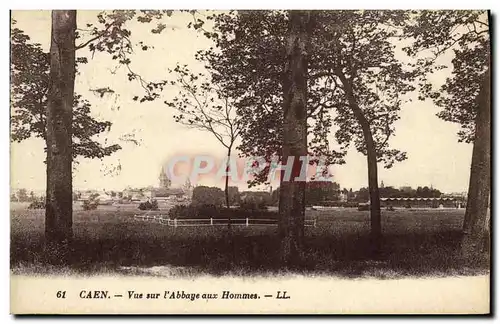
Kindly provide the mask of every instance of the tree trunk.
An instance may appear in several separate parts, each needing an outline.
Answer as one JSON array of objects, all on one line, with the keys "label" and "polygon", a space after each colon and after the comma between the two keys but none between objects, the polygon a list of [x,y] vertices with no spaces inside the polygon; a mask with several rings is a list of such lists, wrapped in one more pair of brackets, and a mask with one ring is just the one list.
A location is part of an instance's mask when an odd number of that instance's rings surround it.
[{"label": "tree trunk", "polygon": [[287,265],[296,264],[300,260],[303,244],[305,209],[305,181],[295,181],[295,177],[300,176],[301,166],[300,156],[307,157],[307,115],[306,111],[307,93],[307,53],[310,30],[310,12],[304,11],[290,11],[290,17],[289,32],[287,48],[287,63],[285,69],[283,84],[284,98],[284,112],[282,164],[287,163],[289,156],[294,158],[292,170],[290,179],[284,179],[285,172],[282,170],[279,205],[279,231],[281,238],[281,259]]},{"label": "tree trunk", "polygon": [[46,204],[45,229],[46,239],[49,246],[59,247],[68,243],[72,237],[72,111],[74,95],[75,67],[75,44],[76,10],[52,10],[52,19],[51,43],[50,52],[50,82],[48,96],[46,131],[47,169]]},{"label": "tree trunk", "polygon": [[229,175],[228,174],[230,166],[231,148],[232,147],[229,147],[227,153],[226,171],[225,188],[225,199],[227,208],[230,208],[229,193],[228,189],[228,185]]},{"label": "tree trunk", "polygon": [[363,127],[363,131],[367,149],[368,178],[370,197],[370,213],[371,235],[371,243],[372,253],[375,255],[379,253],[381,249],[382,232],[381,227],[381,220],[380,197],[378,182],[378,172],[376,151],[369,125]]},{"label": "tree trunk", "polygon": [[344,86],[350,107],[362,130],[364,137],[366,148],[368,171],[368,182],[370,201],[370,220],[371,230],[370,234],[371,238],[370,246],[372,255],[377,255],[381,250],[382,233],[381,224],[380,195],[378,181],[378,172],[376,147],[373,138],[369,123],[358,105],[351,85],[345,76],[341,71],[337,71],[340,79]]},{"label": "tree trunk", "polygon": [[228,188],[229,176],[230,160],[231,154],[231,145],[228,149],[227,154],[226,170],[225,187],[225,191],[224,189],[225,194],[225,198],[226,206],[228,209],[228,229],[230,232],[231,228],[231,214],[229,211],[230,207],[229,194]]},{"label": "tree trunk", "polygon": [[371,228],[370,235],[371,239],[370,246],[372,255],[376,255],[380,252],[381,248],[382,233],[381,226],[381,220],[380,197],[378,181],[378,171],[376,149],[368,122],[362,113],[362,111],[356,106],[355,110],[358,121],[361,125],[364,136],[367,152],[368,178],[368,182],[370,201],[370,222]]},{"label": "tree trunk", "polygon": [[475,136],[473,147],[468,197],[463,226],[463,231],[464,235],[462,245],[462,251],[467,258],[481,251],[484,244],[485,233],[488,228],[488,214],[491,180],[490,166],[491,162],[491,128],[490,75],[490,68],[485,74],[481,88],[477,98],[478,100],[478,109],[476,117]]}]

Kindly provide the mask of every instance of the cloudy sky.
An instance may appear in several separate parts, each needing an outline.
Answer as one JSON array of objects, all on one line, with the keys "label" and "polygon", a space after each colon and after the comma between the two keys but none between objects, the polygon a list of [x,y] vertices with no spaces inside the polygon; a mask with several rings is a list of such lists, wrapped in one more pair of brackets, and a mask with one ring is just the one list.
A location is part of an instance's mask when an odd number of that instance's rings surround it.
[{"label": "cloudy sky", "polygon": [[[180,154],[192,155],[201,153],[222,158],[226,151],[211,134],[187,128],[174,122],[173,111],[162,102],[177,91],[169,88],[159,101],[140,104],[131,100],[133,94],[141,94],[141,89],[137,83],[128,81],[123,67],[116,70],[110,58],[97,53],[80,71],[76,81],[76,91],[92,102],[92,114],[96,117],[114,122],[111,131],[102,135],[99,140],[122,145],[123,149],[101,161],[79,159],[74,174],[74,184],[75,188],[116,189],[157,185],[160,168],[171,157]],[[393,147],[407,151],[408,160],[395,164],[389,171],[379,165],[379,179],[387,186],[433,186],[445,192],[462,192],[467,191],[472,145],[457,142],[458,125],[442,121],[435,116],[439,110],[430,100],[423,102],[415,100],[402,106],[401,118],[396,124],[396,134],[390,142]],[[168,78],[167,69],[175,66],[177,62],[188,65],[194,70],[201,71],[202,67],[192,58],[197,49],[209,47],[211,43],[202,36],[185,27],[190,16],[177,13],[167,20],[167,31],[155,36],[148,31],[152,27],[135,23],[131,26],[133,42],[143,41],[154,46],[153,50],[134,54],[132,67],[149,81]],[[28,188],[42,191],[45,187],[44,142],[38,139],[31,139],[24,142],[11,144],[11,186],[15,188]],[[35,41],[48,51],[50,43],[50,11],[14,11],[11,17],[17,21],[17,27],[23,30]],[[357,189],[367,185],[366,157],[352,149],[347,156],[346,165],[332,167],[333,178],[343,187]],[[78,11],[78,26],[95,21],[97,11]],[[88,90],[108,86],[117,93],[100,98]],[[140,141],[139,145],[119,140],[126,134],[132,134]],[[450,71],[444,71],[439,75],[432,77],[436,84],[442,83]],[[223,186],[221,182],[205,177],[203,184]],[[441,57],[441,64],[451,63],[452,55]],[[85,49],[78,56],[88,54]],[[120,165],[120,172],[113,169]],[[239,184],[241,190],[244,184]]]}]

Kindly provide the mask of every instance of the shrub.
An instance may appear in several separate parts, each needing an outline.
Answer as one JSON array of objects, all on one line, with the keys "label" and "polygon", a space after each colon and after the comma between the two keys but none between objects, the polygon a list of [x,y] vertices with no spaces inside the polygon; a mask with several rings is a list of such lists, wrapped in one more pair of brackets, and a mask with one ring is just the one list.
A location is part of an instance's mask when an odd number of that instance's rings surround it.
[{"label": "shrub", "polygon": [[265,210],[267,209],[267,205],[265,201],[264,200],[260,201],[250,200],[245,200],[240,203],[239,209],[242,210],[256,211],[257,210]]},{"label": "shrub", "polygon": [[353,201],[349,202],[343,202],[341,207],[351,208],[355,208],[359,205],[355,202],[351,202]]},{"label": "shrub", "polygon": [[359,204],[358,206],[358,210],[361,211],[366,211],[370,210],[370,204]]},{"label": "shrub", "polygon": [[172,219],[187,219],[191,218],[210,219],[210,218],[217,219],[243,219],[247,218],[274,219],[278,219],[278,211],[270,211],[261,209],[223,208],[219,208],[213,205],[205,205],[197,206],[191,205],[187,206],[183,205],[179,205],[170,209],[169,216]]},{"label": "shrub", "polygon": [[225,198],[224,192],[220,188],[214,187],[200,186],[194,188],[192,196],[192,205],[205,205],[212,204],[217,206],[221,206],[224,204]]},{"label": "shrub", "polygon": [[241,209],[242,208],[236,209],[228,209],[226,208],[221,210],[219,214],[221,218],[242,219],[248,218],[269,219],[278,219],[279,215],[278,211],[270,211],[266,209],[249,210]]},{"label": "shrub", "polygon": [[216,205],[210,204],[206,204],[195,207],[196,211],[196,212],[199,218],[217,218],[218,215],[220,210]]},{"label": "shrub", "polygon": [[28,209],[44,209],[45,207],[45,202],[41,200],[36,200],[29,204]]},{"label": "shrub", "polygon": [[200,218],[205,219],[216,218],[220,218],[219,216],[222,209],[214,205],[208,204],[203,205],[188,205],[190,206],[182,205],[178,205],[174,207],[169,210],[169,218],[173,219],[177,218],[177,219]]},{"label": "shrub", "polygon": [[86,200],[84,201],[83,202],[83,206],[82,204],[83,210],[93,210],[97,209],[98,205],[98,201],[96,200]]},{"label": "shrub", "polygon": [[143,210],[150,210],[151,205],[148,200],[147,202],[140,203],[138,207],[138,209]]},{"label": "shrub", "polygon": [[169,210],[168,214],[170,219],[196,218],[194,216],[195,210],[193,207],[184,205],[176,205]]},{"label": "shrub", "polygon": [[149,201],[144,202],[139,204],[138,208],[141,210],[158,210],[158,204],[156,200],[152,200],[151,202]]},{"label": "shrub", "polygon": [[267,202],[265,200],[261,200],[263,201],[258,202],[257,206],[259,210],[267,210]]}]

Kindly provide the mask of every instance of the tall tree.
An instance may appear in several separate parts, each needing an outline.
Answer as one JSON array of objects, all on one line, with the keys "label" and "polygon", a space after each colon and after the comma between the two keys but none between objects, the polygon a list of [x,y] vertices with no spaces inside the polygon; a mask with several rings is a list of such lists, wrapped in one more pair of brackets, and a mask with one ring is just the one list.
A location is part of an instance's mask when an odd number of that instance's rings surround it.
[{"label": "tall tree", "polygon": [[28,197],[27,190],[23,188],[17,191],[17,195],[18,201],[23,202],[24,202],[28,201]]},{"label": "tall tree", "polygon": [[[326,164],[343,163],[347,148],[352,144],[362,153],[367,155],[372,206],[371,218],[374,247],[377,247],[381,234],[377,170],[377,163],[382,162],[389,169],[394,163],[406,159],[406,153],[389,147],[389,139],[395,132],[393,124],[399,117],[400,108],[405,99],[404,94],[415,89],[412,85],[415,74],[410,67],[397,60],[393,43],[400,34],[400,26],[406,18],[402,12],[366,11],[319,11],[314,13],[318,27],[310,40],[307,91],[308,154],[315,163],[314,157],[324,156]],[[202,51],[199,55],[207,64],[215,79],[236,101],[238,113],[242,115],[242,144],[239,148],[247,156],[264,156],[268,159],[276,155],[285,164],[279,148],[283,138],[283,103],[279,93],[285,61],[288,13],[284,12],[243,11],[235,13],[213,15],[214,32],[208,35],[215,41],[217,50]],[[339,127],[335,133],[336,145],[329,137],[333,123]],[[266,177],[257,177],[256,182],[264,182]],[[264,176],[269,170],[263,169]]]},{"label": "tall tree", "polygon": [[52,21],[50,55],[50,73],[46,122],[47,166],[46,213],[45,233],[48,242],[58,244],[71,241],[72,235],[72,127],[74,95],[75,69],[76,64],[75,53],[76,10],[53,10],[52,15]]},{"label": "tall tree", "polygon": [[490,231],[491,217],[489,211],[491,184],[491,101],[490,87],[491,89],[490,72],[490,63],[484,76],[477,99],[478,103],[478,108],[475,120],[476,125],[471,167],[471,173],[470,177],[466,211],[464,219],[463,229],[465,234],[464,243],[464,251],[466,256],[472,255],[477,252],[482,250],[485,236],[485,232]]},{"label": "tall tree", "polygon": [[370,204],[372,246],[374,253],[380,250],[382,230],[381,225],[380,198],[378,179],[378,163],[383,161],[386,168],[391,168],[394,162],[406,159],[406,153],[399,150],[389,148],[389,140],[395,131],[393,124],[399,117],[399,113],[406,93],[415,90],[411,83],[417,77],[412,69],[396,58],[394,42],[400,34],[399,25],[404,21],[405,15],[400,12],[368,11],[351,11],[341,12],[322,12],[322,25],[319,44],[325,44],[319,51],[324,50],[326,60],[318,62],[324,74],[325,90],[329,100],[323,106],[335,108],[336,116],[334,120],[339,127],[335,135],[338,142],[347,146],[353,142],[357,150],[367,156],[369,198]]},{"label": "tall tree", "polygon": [[175,69],[169,72],[176,76],[175,80],[171,81],[171,85],[176,85],[179,89],[178,94],[170,101],[164,103],[180,112],[174,117],[175,121],[188,127],[197,129],[211,133],[227,150],[226,159],[225,194],[226,207],[230,209],[229,184],[229,178],[232,155],[235,143],[239,136],[240,132],[240,117],[236,114],[236,110],[232,101],[223,91],[221,88],[213,85],[210,79],[207,79],[202,73],[194,74],[184,65],[177,65]]},{"label": "tall tree", "polygon": [[309,47],[313,21],[312,12],[302,11],[291,11],[289,15],[289,25],[287,41],[286,62],[283,78],[283,133],[282,156],[283,161],[288,161],[291,157],[292,165],[286,165],[292,168],[289,180],[283,176],[287,173],[282,169],[279,205],[279,231],[281,235],[281,258],[287,264],[296,264],[300,259],[303,248],[305,210],[305,192],[306,184],[305,179],[299,180],[303,164],[308,165],[303,159],[308,156],[307,145],[307,84]]},{"label": "tall tree", "polygon": [[[124,27],[126,22],[135,17],[141,22],[150,22],[154,19],[159,19],[165,14],[170,17],[172,11],[142,11],[137,17],[135,11],[115,11],[97,14],[99,28],[88,23],[88,39],[76,46],[76,39],[82,37],[76,30],[76,10],[53,10],[52,15],[51,42],[49,57],[35,45],[13,47],[13,50],[20,49],[12,60],[16,64],[23,60],[23,49],[35,56],[31,64],[37,74],[31,75],[28,70],[21,71],[21,81],[16,85],[16,78],[13,77],[14,85],[12,89],[13,101],[18,103],[17,110],[18,114],[14,121],[14,140],[22,140],[34,134],[45,139],[47,155],[47,184],[45,233],[48,245],[61,246],[70,241],[72,236],[72,162],[74,154],[89,157],[100,157],[108,155],[117,150],[117,146],[103,148],[91,139],[92,135],[100,133],[109,126],[105,123],[99,123],[89,117],[89,104],[83,101],[81,109],[73,110],[73,106],[80,97],[74,95],[74,88],[76,69],[76,50],[88,47],[93,54],[97,51],[108,53],[129,71],[128,76],[129,80],[137,80],[146,92],[142,100],[151,100],[156,94],[153,90],[165,84],[148,82],[130,68],[131,61],[129,55],[134,51],[130,37],[131,32]],[[14,42],[25,43],[29,38],[17,30],[13,30]],[[44,93],[44,69],[48,58],[50,65],[47,89]],[[107,88],[95,89],[101,96],[114,90]],[[160,32],[164,26],[159,24],[152,32]],[[45,117],[43,111],[45,96],[47,101]],[[13,68],[11,74],[16,76],[20,71]],[[77,145],[73,145],[73,134],[76,134]],[[147,50],[148,46],[141,43],[142,50]],[[88,60],[82,57],[78,62],[84,63]],[[24,65],[17,64],[17,68]]]},{"label": "tall tree", "polygon": [[[12,96],[11,105],[12,112],[11,117],[11,140],[20,142],[32,137],[46,139],[46,119],[47,95],[49,88],[49,76],[50,54],[44,52],[39,44],[30,43],[30,37],[21,30],[14,27],[11,32],[11,92]],[[74,100],[73,109],[73,131],[72,150],[73,158],[80,156],[87,158],[101,158],[109,155],[122,148],[116,144],[106,146],[93,139],[95,135],[99,135],[110,128],[112,124],[108,121],[98,121],[91,114],[91,104],[76,93]],[[81,63],[86,63],[86,58],[76,58]],[[13,26],[17,23],[13,20]]]},{"label": "tall tree", "polygon": [[414,22],[406,27],[406,33],[416,41],[405,49],[410,56],[419,56],[418,66],[427,73],[447,67],[436,64],[436,59],[446,53],[453,53],[451,75],[437,91],[432,83],[423,77],[421,89],[421,99],[431,98],[436,105],[443,109],[437,115],[444,120],[457,123],[461,126],[458,136],[460,142],[473,143],[473,149],[466,211],[463,226],[464,237],[463,250],[469,256],[480,250],[482,246],[481,241],[488,226],[487,221],[491,181],[491,120],[490,83],[491,75],[489,14],[484,11],[451,11],[442,10],[414,12]]},{"label": "tall tree", "polygon": [[[282,162],[283,122],[283,71],[286,64],[289,15],[288,11],[259,11],[243,11],[219,13],[206,17],[214,23],[211,31],[204,34],[214,41],[215,47],[208,50],[202,50],[197,53],[197,58],[206,65],[212,75],[213,81],[220,85],[235,101],[238,113],[241,117],[241,144],[238,148],[245,157],[264,157],[269,164],[248,184],[251,186],[267,182],[271,162],[276,159]],[[316,77],[309,66],[309,75],[307,105],[308,131],[308,154],[312,162],[316,162],[319,156],[325,158],[325,164],[344,163],[343,157],[346,153],[339,149],[332,147],[327,138],[332,125],[330,116],[319,109],[322,95],[317,89]],[[311,56],[308,60],[315,60],[316,56]]]}]

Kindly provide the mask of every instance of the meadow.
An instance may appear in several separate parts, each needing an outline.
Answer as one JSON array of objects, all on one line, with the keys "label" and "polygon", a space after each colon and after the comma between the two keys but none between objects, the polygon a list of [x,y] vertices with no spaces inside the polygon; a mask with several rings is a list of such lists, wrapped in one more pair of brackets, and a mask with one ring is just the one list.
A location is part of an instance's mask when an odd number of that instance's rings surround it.
[{"label": "meadow", "polygon": [[[86,274],[113,273],[126,275],[131,274],[152,274],[151,269],[161,269],[153,275],[167,276],[207,274],[214,275],[263,275],[290,272],[313,275],[322,274],[343,277],[366,277],[389,278],[408,276],[418,277],[483,274],[489,272],[489,256],[487,252],[472,260],[463,259],[460,252],[461,226],[465,209],[433,209],[382,211],[383,240],[382,253],[375,258],[370,256],[369,229],[369,212],[345,208],[326,210],[308,210],[305,217],[316,219],[316,226],[305,228],[305,251],[302,263],[293,269],[282,270],[278,254],[279,244],[276,226],[233,226],[230,235],[226,226],[182,227],[169,227],[150,221],[139,221],[132,216],[142,212],[131,206],[101,206],[96,210],[86,212],[75,206],[74,217],[74,239],[68,253],[68,265],[59,265],[48,261],[44,249],[44,210],[28,210],[25,205],[13,204],[11,208],[11,269],[12,273],[45,274],[65,273]],[[153,213],[166,215],[166,210],[161,210]]]}]

